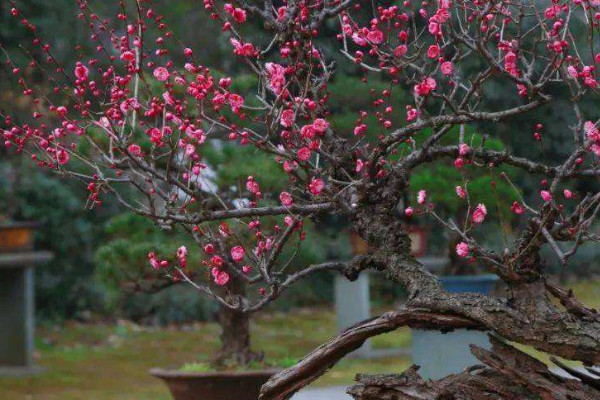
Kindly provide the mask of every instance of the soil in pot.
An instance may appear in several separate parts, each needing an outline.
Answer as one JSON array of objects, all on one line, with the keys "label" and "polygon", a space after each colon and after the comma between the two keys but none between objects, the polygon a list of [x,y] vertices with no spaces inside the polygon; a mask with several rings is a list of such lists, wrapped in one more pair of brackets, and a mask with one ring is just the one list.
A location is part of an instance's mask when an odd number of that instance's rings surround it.
[{"label": "soil in pot", "polygon": [[228,371],[218,372],[189,372],[173,370],[153,369],[149,372],[154,376],[163,380],[167,385],[172,395],[175,400],[257,400],[262,385],[272,376],[279,371],[275,370]]}]

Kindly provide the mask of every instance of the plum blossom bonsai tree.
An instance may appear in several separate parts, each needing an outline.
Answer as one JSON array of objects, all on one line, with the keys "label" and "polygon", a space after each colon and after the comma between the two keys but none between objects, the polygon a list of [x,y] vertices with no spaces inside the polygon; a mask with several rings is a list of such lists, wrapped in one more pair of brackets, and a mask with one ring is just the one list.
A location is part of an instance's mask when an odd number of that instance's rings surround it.
[{"label": "plum blossom bonsai tree", "polygon": [[[85,0],[77,0],[80,16],[92,31],[98,55],[63,67],[41,35],[13,2],[12,15],[34,34],[37,54],[30,67],[48,71],[49,94],[28,83],[27,67],[15,65],[5,52],[6,63],[36,108],[29,123],[3,113],[5,146],[31,157],[32,162],[87,184],[90,207],[99,206],[108,193],[130,211],[151,219],[164,229],[179,225],[195,240],[196,247],[173,249],[171,254],[148,254],[151,266],[177,280],[186,281],[230,311],[223,322],[223,349],[243,361],[250,358],[247,316],[279,297],[290,286],[319,271],[338,271],[352,280],[365,269],[378,269],[408,292],[406,305],[346,330],[264,385],[260,399],[285,399],[309,383],[368,338],[404,326],[449,330],[456,328],[490,330],[499,337],[590,366],[600,361],[600,315],[549,278],[540,251],[547,246],[565,267],[582,244],[599,240],[592,228],[600,208],[600,192],[580,193],[573,189],[575,182],[595,181],[599,175],[600,137],[595,115],[580,105],[597,96],[598,2],[583,0],[550,2],[455,0],[392,3],[337,0],[242,1],[227,3],[204,0],[204,8],[221,27],[231,46],[231,56],[259,78],[255,91],[234,91],[236,77],[216,77],[208,66],[196,64],[193,49],[180,44],[164,20],[146,0],[124,6],[115,21],[100,19]],[[515,399],[599,399],[600,385],[593,375],[578,374],[579,382],[553,376],[543,364],[495,338],[495,352],[473,348],[483,365],[438,381],[425,383],[413,367],[401,375],[361,376],[351,392],[357,399]],[[477,260],[499,276],[508,289],[503,299],[470,293],[449,293],[411,254],[404,219],[430,218],[462,239],[455,247],[457,256]],[[370,247],[369,254],[288,271],[289,260],[281,260],[282,249],[302,241],[304,220],[324,213],[345,216]],[[215,139],[253,148],[279,165],[289,178],[284,186],[268,193],[262,190],[261,177],[250,171],[243,187],[206,187],[203,152]],[[553,160],[542,151],[525,158],[519,148],[496,150],[458,128],[488,123],[488,136],[510,119],[523,118],[556,104],[572,109],[565,125],[547,126],[537,119],[513,132],[537,144],[549,130],[562,141],[567,155]],[[338,131],[328,108],[328,86],[337,71],[333,59],[355,65],[367,86],[370,79],[384,79],[389,85],[358,109],[354,131]],[[451,161],[461,173],[460,182],[448,182],[447,189],[463,201],[463,218],[436,213],[435,202],[421,187],[411,187],[411,175],[419,168]],[[511,210],[501,210],[470,196],[468,181],[473,171],[483,171],[515,188]],[[490,213],[512,212],[516,238],[492,249],[478,240]],[[540,183],[539,193],[524,199],[505,167],[530,175]],[[514,93],[506,104],[488,101],[487,94],[502,84]],[[251,42],[244,32],[251,20],[262,24],[263,36]],[[339,51],[329,53],[318,43],[334,29]],[[191,251],[206,254],[202,271],[186,264]],[[178,46],[188,62],[177,66],[166,44]],[[408,103],[398,103],[393,94],[404,87],[413,95]],[[411,192],[409,203],[398,207],[406,190]]]}]

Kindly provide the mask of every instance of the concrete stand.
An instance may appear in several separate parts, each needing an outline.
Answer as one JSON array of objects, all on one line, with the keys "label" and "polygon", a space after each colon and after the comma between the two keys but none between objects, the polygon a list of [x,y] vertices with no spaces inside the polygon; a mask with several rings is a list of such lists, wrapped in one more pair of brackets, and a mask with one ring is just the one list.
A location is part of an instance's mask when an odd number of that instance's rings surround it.
[{"label": "concrete stand", "polygon": [[[364,272],[353,283],[343,276],[339,274],[335,276],[335,305],[337,316],[337,325],[339,332],[359,322],[370,318],[370,303],[369,274]],[[370,341],[366,341],[361,347],[351,354],[352,356],[364,358],[370,358],[372,351],[372,347]]]},{"label": "concrete stand", "polygon": [[35,324],[34,319],[34,273],[33,266],[37,263],[48,261],[53,258],[50,252],[26,252],[22,253],[0,253],[0,375],[18,375],[30,373],[36,370],[33,365],[34,339]]}]

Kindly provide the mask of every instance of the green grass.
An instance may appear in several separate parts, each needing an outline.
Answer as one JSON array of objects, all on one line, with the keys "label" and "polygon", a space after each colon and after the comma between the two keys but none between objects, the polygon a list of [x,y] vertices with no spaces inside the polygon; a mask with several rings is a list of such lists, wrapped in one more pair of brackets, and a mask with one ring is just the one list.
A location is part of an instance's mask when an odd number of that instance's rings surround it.
[{"label": "green grass", "polygon": [[[40,328],[37,334],[37,364],[46,368],[45,372],[36,376],[23,378],[0,378],[0,400],[166,400],[171,398],[163,383],[150,376],[147,371],[153,367],[165,367],[180,368],[185,365],[196,365],[207,360],[212,351],[218,344],[218,325],[211,323],[201,323],[181,329],[171,328],[145,328],[129,323],[121,323],[117,325],[68,323],[62,327]],[[301,309],[287,314],[277,313],[259,315],[252,327],[255,349],[265,350],[266,359],[285,360],[298,359],[336,334],[335,315],[331,310],[315,310]],[[317,381],[315,385],[351,384],[356,372],[378,372],[401,371],[409,365],[410,359],[395,357],[375,360],[346,359]],[[375,338],[374,347],[405,346],[410,341],[408,329]]]},{"label": "green grass", "polygon": [[577,282],[573,282],[569,284],[563,286],[567,288],[572,288],[576,297],[583,303],[590,307],[600,310],[600,279],[590,279]]}]

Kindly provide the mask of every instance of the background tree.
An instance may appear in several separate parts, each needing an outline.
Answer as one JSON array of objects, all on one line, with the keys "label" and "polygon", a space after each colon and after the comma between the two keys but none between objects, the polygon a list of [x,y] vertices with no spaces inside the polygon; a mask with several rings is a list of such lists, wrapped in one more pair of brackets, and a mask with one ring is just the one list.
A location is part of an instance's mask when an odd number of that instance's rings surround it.
[{"label": "background tree", "polygon": [[[455,328],[489,329],[504,338],[558,356],[591,364],[600,361],[600,320],[597,311],[589,309],[547,277],[540,250],[548,246],[564,266],[584,242],[598,240],[591,228],[600,207],[600,194],[595,187],[600,138],[593,114],[582,106],[596,95],[595,62],[596,2],[554,3],[546,7],[530,2],[449,2],[395,5],[354,1],[220,4],[206,0],[203,4],[213,20],[220,22],[239,68],[256,75],[254,89],[230,76],[220,76],[195,60],[196,49],[180,46],[185,65],[177,64],[164,43],[181,44],[162,17],[147,1],[122,5],[116,19],[101,19],[88,2],[78,1],[80,16],[91,31],[97,52],[66,69],[54,57],[51,49],[14,3],[12,13],[35,36],[32,69],[45,70],[53,91],[47,94],[28,84],[27,74],[6,52],[7,64],[37,108],[30,123],[4,114],[6,146],[31,156],[34,163],[87,184],[89,207],[99,207],[109,192],[130,211],[148,218],[164,229],[182,228],[205,258],[201,265],[189,265],[189,249],[184,245],[168,254],[148,253],[149,263],[175,281],[184,281],[220,302],[224,332],[220,359],[248,363],[256,357],[250,349],[247,316],[274,300],[295,283],[317,271],[340,271],[351,279],[367,267],[382,270],[409,293],[404,307],[349,329],[264,385],[262,399],[283,399],[311,381],[369,337],[405,325],[445,330]],[[404,376],[364,379],[356,397],[386,396],[405,387],[431,399],[451,393],[474,397],[481,389],[501,400],[517,395],[505,382],[510,377],[522,397],[597,398],[597,383],[589,377],[578,383],[550,380],[561,390],[531,383],[548,374],[512,348],[497,343],[497,356],[474,350],[486,365],[473,380],[469,370],[457,378],[438,381],[432,389],[409,372]],[[477,259],[498,275],[508,287],[505,299],[469,293],[450,293],[412,256],[403,218],[431,218],[463,239],[455,248],[457,256]],[[372,252],[345,262],[326,262],[290,272],[283,248],[300,245],[305,238],[304,219],[325,214],[342,215],[367,242]],[[336,72],[327,50],[319,48],[319,34],[328,29],[338,29],[339,53],[363,72],[363,83],[386,81],[385,90],[370,89],[369,104],[358,109],[353,131],[339,130],[328,106],[329,86]],[[561,124],[549,125],[537,120],[517,132],[535,146],[549,130],[562,144],[560,157],[549,157],[541,145],[538,154],[519,155],[519,148],[496,150],[483,139],[460,133],[451,144],[444,143],[456,126],[473,125],[491,135],[502,122],[568,103],[572,110]],[[267,157],[282,168],[285,178],[274,188],[264,184],[261,175],[250,169],[244,183],[212,184],[203,149],[225,143],[254,148],[253,157]],[[522,227],[513,241],[506,234],[500,248],[491,248],[479,240],[479,227],[490,223],[493,209],[502,232],[506,223],[500,201],[494,209],[470,192],[467,182],[485,170],[494,180],[511,186],[516,199],[509,208]],[[447,185],[464,203],[464,218],[438,213],[432,194],[411,185],[411,177],[422,165],[442,163],[449,158],[461,172],[460,181]],[[518,169],[540,181],[534,196],[524,199],[513,181],[511,170]],[[499,85],[512,88],[513,95],[501,102],[485,95]],[[261,23],[268,36],[245,30],[253,21]],[[591,193],[576,193],[570,182],[581,180]],[[411,204],[397,207],[407,190],[412,190]],[[412,98],[396,96],[397,87],[406,87]],[[252,165],[249,157],[225,160]]]}]

